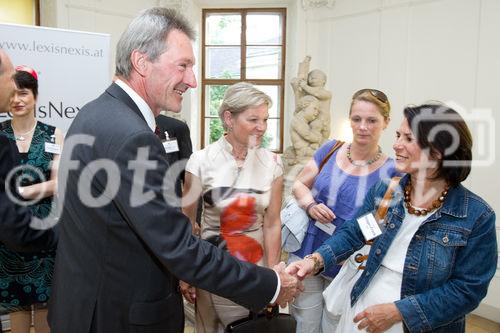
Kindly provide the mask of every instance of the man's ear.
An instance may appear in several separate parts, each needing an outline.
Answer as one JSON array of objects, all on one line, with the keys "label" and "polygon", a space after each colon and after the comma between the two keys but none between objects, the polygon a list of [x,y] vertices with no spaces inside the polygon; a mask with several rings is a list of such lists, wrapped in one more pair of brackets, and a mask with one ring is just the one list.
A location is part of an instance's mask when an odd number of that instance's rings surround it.
[{"label": "man's ear", "polygon": [[130,58],[133,71],[134,70],[140,75],[143,77],[146,76],[146,73],[149,61],[147,55],[137,50],[133,50],[130,56]]}]

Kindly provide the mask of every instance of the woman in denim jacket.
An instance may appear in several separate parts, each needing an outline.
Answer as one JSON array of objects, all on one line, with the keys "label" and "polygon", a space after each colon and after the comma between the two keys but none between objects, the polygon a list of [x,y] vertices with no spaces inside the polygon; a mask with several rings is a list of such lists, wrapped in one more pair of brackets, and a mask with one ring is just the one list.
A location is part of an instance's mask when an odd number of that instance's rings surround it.
[{"label": "woman in denim jacket", "polygon": [[[382,234],[375,238],[364,271],[352,289],[347,311],[343,314],[339,328],[343,332],[356,332],[360,329],[369,332],[465,332],[465,315],[473,310],[486,295],[488,286],[496,270],[497,260],[497,244],[495,230],[495,213],[486,202],[460,184],[470,173],[472,138],[468,127],[457,112],[443,105],[428,104],[415,107],[407,107],[393,147],[396,154],[396,169],[408,174],[402,178],[397,189],[392,193],[392,204],[381,226]],[[365,237],[360,226],[367,220],[363,215],[375,213],[388,185],[380,182],[370,190],[358,215],[357,223],[346,223],[330,238],[310,256],[289,266],[286,270],[300,278],[314,274],[346,259],[365,244]]]}]

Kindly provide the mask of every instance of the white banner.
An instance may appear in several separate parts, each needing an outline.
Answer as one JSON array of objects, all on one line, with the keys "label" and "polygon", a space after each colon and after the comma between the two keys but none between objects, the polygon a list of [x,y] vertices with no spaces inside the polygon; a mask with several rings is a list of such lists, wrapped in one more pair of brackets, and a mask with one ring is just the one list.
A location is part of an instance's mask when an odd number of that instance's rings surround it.
[{"label": "white banner", "polygon": [[[110,35],[57,29],[34,26],[28,26],[8,24],[0,24],[0,47],[8,53],[14,65],[27,65],[37,71],[39,80],[39,94],[35,112],[38,120],[57,127],[65,133],[83,105],[99,96],[111,82],[110,71]],[[0,121],[5,121],[11,117],[7,114],[0,114]]]}]

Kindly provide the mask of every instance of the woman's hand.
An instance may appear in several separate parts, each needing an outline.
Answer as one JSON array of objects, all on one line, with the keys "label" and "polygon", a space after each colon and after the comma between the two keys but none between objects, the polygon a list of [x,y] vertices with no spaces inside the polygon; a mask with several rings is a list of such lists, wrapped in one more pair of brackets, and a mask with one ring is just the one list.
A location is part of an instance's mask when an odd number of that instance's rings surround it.
[{"label": "woman's hand", "polygon": [[[313,256],[317,259],[307,258],[307,257],[301,260],[297,261],[291,263],[286,267],[285,272],[291,275],[296,276],[300,281],[309,276],[316,274],[319,268],[324,266],[323,257],[318,253],[314,253],[310,256]],[[318,262],[320,267],[315,263]]]},{"label": "woman's hand", "polygon": [[326,224],[332,222],[336,217],[332,210],[322,203],[317,203],[319,204],[314,205],[309,208],[307,213],[311,218],[324,224]]},{"label": "woman's hand", "polygon": [[179,281],[180,289],[182,294],[189,303],[195,304],[196,298],[196,291],[195,287],[190,285],[187,283],[183,281]]},{"label": "woman's hand", "polygon": [[375,333],[384,332],[391,327],[396,323],[402,321],[401,315],[398,309],[394,303],[388,303],[386,304],[382,304],[371,306],[367,308],[363,311],[354,317],[354,324],[359,322],[358,329],[361,330],[366,329],[366,332]]}]

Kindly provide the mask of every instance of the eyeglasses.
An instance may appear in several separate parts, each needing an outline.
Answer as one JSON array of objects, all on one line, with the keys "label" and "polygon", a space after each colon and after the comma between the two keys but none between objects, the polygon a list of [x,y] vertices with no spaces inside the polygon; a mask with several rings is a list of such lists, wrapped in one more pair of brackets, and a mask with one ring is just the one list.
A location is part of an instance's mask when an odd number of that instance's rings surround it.
[{"label": "eyeglasses", "polygon": [[369,92],[372,96],[376,98],[381,102],[385,104],[389,103],[388,102],[388,99],[386,95],[386,94],[379,90],[375,89],[371,89],[365,88],[367,89],[362,89],[358,91],[353,95],[353,99],[355,99],[359,97],[361,95],[366,92]]}]

